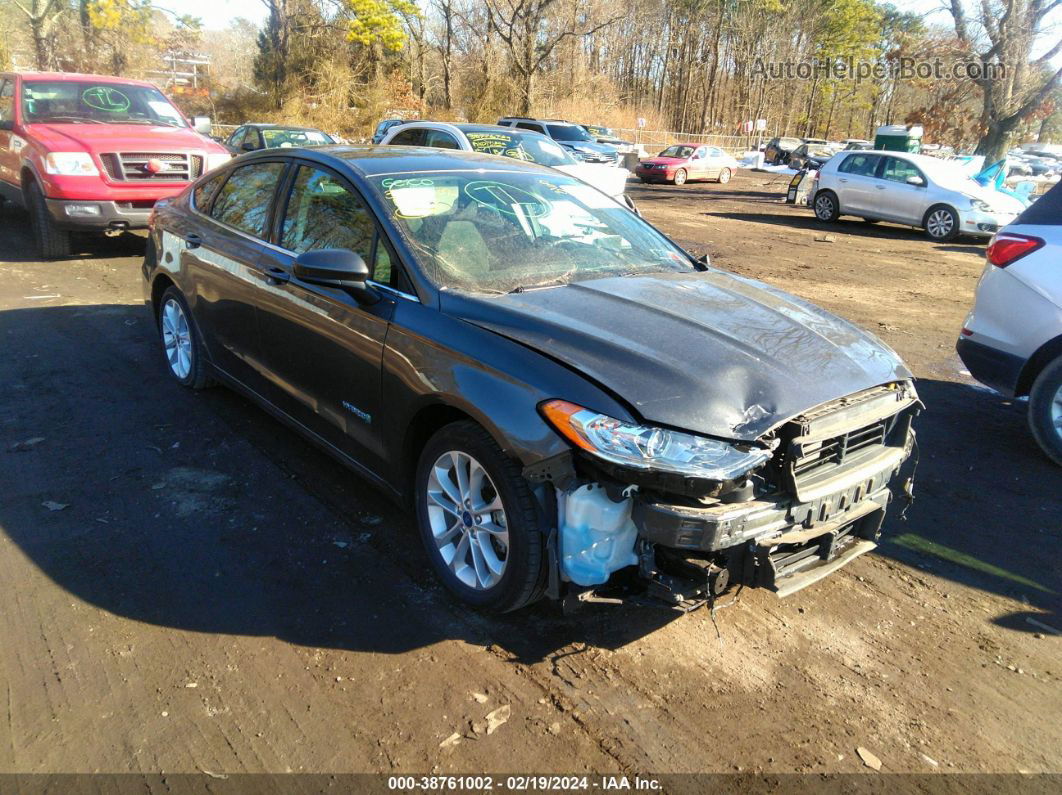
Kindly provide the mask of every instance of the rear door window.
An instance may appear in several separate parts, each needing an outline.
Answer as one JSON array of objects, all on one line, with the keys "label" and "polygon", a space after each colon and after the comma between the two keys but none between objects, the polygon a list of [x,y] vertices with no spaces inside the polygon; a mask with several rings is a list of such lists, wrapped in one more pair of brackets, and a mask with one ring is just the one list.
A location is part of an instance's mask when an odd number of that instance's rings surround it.
[{"label": "rear door window", "polygon": [[843,173],[861,176],[873,177],[880,156],[874,155],[854,154],[848,156],[841,165],[838,170]]},{"label": "rear door window", "polygon": [[886,180],[902,183],[906,182],[909,177],[922,177],[921,171],[911,162],[900,158],[892,157],[887,157],[882,170],[881,177]]},{"label": "rear door window", "polygon": [[205,212],[209,208],[209,204],[211,199],[226,177],[227,173],[220,173],[206,179],[198,184],[193,191],[193,206],[201,212]]},{"label": "rear door window", "polygon": [[4,79],[0,81],[0,121],[13,121],[14,117],[14,101],[13,97],[14,91],[14,85],[12,79]]},{"label": "rear door window", "polygon": [[545,134],[545,130],[543,125],[526,122],[518,122],[514,125],[518,128],[529,130],[540,133]]},{"label": "rear door window", "polygon": [[210,214],[214,219],[260,239],[266,240],[270,210],[278,181],[286,165],[280,162],[250,164],[235,168],[219,191]]},{"label": "rear door window", "polygon": [[425,130],[422,128],[413,128],[404,130],[396,134],[394,138],[389,143],[395,145],[423,146],[425,138]]}]

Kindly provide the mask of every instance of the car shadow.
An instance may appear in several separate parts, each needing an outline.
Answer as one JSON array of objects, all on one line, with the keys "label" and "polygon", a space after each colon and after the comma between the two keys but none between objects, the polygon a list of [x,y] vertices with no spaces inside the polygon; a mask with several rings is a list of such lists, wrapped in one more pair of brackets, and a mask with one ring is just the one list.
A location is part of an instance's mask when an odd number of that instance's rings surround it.
[{"label": "car shadow", "polygon": [[844,217],[832,222],[822,222],[815,218],[809,210],[806,215],[802,214],[785,213],[773,214],[765,212],[749,213],[722,211],[703,211],[702,215],[809,230],[826,233],[837,232],[882,239],[921,241],[940,251],[952,251],[983,256],[985,246],[975,238],[960,236],[957,241],[937,244],[928,239],[921,231],[910,227],[895,225],[886,222],[870,223],[857,218]]},{"label": "car shadow", "polygon": [[[53,261],[59,262],[104,258],[139,257],[144,255],[146,236],[144,232],[127,232],[111,236],[102,233],[76,232],[71,235],[71,255]],[[24,210],[6,201],[0,208],[0,227],[6,244],[2,255],[4,262],[41,262],[36,253],[36,246],[29,216]]]},{"label": "car shadow", "polygon": [[[410,515],[374,488],[243,398],[223,388],[194,392],[176,386],[166,373],[148,313],[140,306],[92,305],[0,311],[0,337],[13,354],[0,358],[0,479],[7,485],[0,506],[1,531],[38,570],[79,600],[120,617],[185,631],[275,637],[298,645],[395,654],[453,639],[506,649],[510,659],[528,662],[550,658],[573,643],[618,649],[680,617],[674,611],[636,606],[589,605],[568,617],[546,602],[500,618],[463,610],[432,578]],[[878,553],[983,591],[1019,598],[1046,624],[1057,626],[1062,579],[1057,528],[1062,526],[1059,475],[1028,439],[1018,407],[962,384],[925,380],[919,384],[928,409],[918,423],[921,450],[914,503],[903,522],[895,504]],[[1012,629],[1036,631],[1034,625],[1015,619]]]}]

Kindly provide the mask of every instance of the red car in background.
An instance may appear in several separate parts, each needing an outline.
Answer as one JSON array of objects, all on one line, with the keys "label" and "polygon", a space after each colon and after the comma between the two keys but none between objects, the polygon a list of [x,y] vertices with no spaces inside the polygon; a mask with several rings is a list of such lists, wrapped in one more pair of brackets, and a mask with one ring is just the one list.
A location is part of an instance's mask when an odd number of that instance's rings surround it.
[{"label": "red car in background", "polygon": [[701,179],[714,180],[724,184],[729,181],[738,165],[737,161],[718,147],[705,145],[689,144],[676,144],[666,148],[656,157],[640,161],[635,172],[643,183],[654,182],[669,182],[680,186],[689,180]]},{"label": "red car in background", "polygon": [[67,257],[71,250],[70,232],[76,230],[119,231],[146,227],[155,201],[176,195],[205,172],[231,159],[228,150],[208,137],[211,120],[197,117],[194,126],[152,83],[98,75],[23,72],[0,74],[0,197],[27,208],[41,259]]}]

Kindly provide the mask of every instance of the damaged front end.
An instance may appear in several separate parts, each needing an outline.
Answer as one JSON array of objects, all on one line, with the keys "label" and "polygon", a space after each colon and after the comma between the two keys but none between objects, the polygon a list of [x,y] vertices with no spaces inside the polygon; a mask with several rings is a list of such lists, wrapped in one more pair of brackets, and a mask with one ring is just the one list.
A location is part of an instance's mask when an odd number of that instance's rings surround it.
[{"label": "damaged front end", "polygon": [[550,536],[551,596],[577,601],[613,591],[654,597],[683,610],[711,601],[735,584],[769,588],[782,597],[808,586],[874,548],[903,463],[909,458],[916,442],[912,421],[922,407],[912,382],[899,380],[814,407],[773,428],[753,443],[726,443],[675,432],[629,426],[556,400],[544,405],[543,413],[577,450],[527,468],[523,473],[531,482],[552,485],[558,523]]}]

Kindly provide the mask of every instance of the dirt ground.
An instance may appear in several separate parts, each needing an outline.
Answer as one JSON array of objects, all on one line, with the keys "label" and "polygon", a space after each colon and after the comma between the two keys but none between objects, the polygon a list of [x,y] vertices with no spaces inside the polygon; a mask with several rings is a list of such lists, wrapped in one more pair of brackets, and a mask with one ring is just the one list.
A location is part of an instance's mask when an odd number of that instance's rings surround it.
[{"label": "dirt ground", "polygon": [[[33,262],[26,215],[7,206],[0,219],[0,772],[494,772],[498,773],[867,772],[858,746],[880,758],[882,772],[1062,772],[1062,471],[1050,465],[1028,436],[1022,406],[977,387],[962,370],[952,348],[983,264],[983,243],[932,244],[917,231],[850,220],[820,226],[808,212],[780,204],[787,178],[746,172],[729,183],[631,188],[644,214],[688,248],[710,252],[714,263],[804,296],[880,335],[912,365],[927,409],[917,424],[921,453],[914,503],[904,521],[895,502],[879,549],[819,584],[784,600],[750,589],[715,615],[596,605],[568,618],[545,604],[502,618],[486,618],[457,607],[430,577],[409,516],[251,404],[222,388],[194,394],[170,384],[140,293],[141,237],[87,240],[84,256],[61,264]],[[508,707],[509,719],[488,735],[486,714]]]}]

